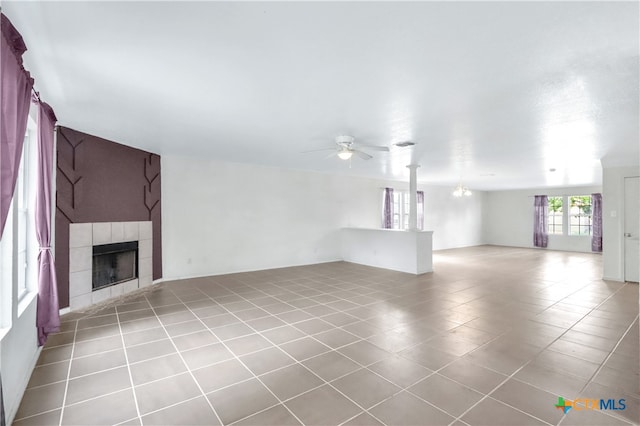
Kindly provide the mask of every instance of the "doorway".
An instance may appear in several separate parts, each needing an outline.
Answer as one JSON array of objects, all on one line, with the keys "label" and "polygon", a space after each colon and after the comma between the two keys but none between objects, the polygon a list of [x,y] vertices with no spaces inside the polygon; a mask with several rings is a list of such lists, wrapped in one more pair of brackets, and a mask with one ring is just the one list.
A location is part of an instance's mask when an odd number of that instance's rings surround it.
[{"label": "doorway", "polygon": [[624,183],[625,190],[624,207],[624,277],[625,281],[637,282],[640,281],[640,186],[640,177],[626,177]]}]

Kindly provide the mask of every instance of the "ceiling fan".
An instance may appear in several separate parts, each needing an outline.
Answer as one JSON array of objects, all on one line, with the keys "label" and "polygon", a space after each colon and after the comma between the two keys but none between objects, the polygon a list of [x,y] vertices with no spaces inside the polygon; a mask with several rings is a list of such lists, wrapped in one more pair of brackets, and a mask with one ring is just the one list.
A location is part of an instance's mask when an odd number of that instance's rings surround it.
[{"label": "ceiling fan", "polygon": [[337,156],[343,160],[349,160],[354,154],[363,159],[368,160],[374,157],[358,148],[367,149],[365,150],[388,152],[389,148],[385,146],[380,146],[356,143],[354,137],[346,135],[340,135],[335,138],[336,147],[325,148],[308,151],[304,151],[303,153],[317,152],[322,151],[334,151],[329,157]]}]

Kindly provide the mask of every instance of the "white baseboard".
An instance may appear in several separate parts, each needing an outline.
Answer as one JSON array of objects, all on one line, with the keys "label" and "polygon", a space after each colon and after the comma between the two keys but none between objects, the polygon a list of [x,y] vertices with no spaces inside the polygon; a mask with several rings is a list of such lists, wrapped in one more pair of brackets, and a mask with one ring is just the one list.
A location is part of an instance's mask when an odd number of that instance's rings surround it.
[{"label": "white baseboard", "polygon": [[33,357],[27,370],[28,374],[24,375],[22,381],[17,389],[20,394],[19,398],[14,401],[18,402],[11,407],[4,407],[8,410],[5,413],[7,424],[11,425],[18,411],[20,404],[25,393],[33,371],[34,371],[38,360],[42,350],[40,345],[36,350]]}]

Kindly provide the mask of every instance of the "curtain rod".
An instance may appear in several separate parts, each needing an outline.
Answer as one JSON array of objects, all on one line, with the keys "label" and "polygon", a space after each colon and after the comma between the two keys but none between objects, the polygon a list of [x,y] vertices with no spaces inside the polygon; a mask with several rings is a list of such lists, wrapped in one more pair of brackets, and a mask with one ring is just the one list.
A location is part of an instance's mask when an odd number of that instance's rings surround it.
[{"label": "curtain rod", "polygon": [[41,103],[42,102],[38,91],[37,92],[33,86],[31,89],[33,94],[37,100],[37,101]]}]

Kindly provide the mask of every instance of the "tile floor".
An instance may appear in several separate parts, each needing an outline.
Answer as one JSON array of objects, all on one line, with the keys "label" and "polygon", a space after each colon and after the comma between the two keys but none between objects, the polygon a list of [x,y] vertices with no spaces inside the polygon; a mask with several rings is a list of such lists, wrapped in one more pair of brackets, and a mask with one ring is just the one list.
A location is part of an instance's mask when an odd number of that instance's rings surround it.
[{"label": "tile floor", "polygon": [[[528,425],[549,424],[610,425],[640,422],[638,284],[601,281],[601,257],[597,255],[486,246],[435,252],[435,273],[416,276],[341,262],[167,282],[133,300],[107,306],[95,313],[65,315],[61,333],[51,336],[32,375],[14,424],[70,424],[327,425]],[[566,414],[554,407],[559,398],[625,399],[626,410],[571,410]]]}]

